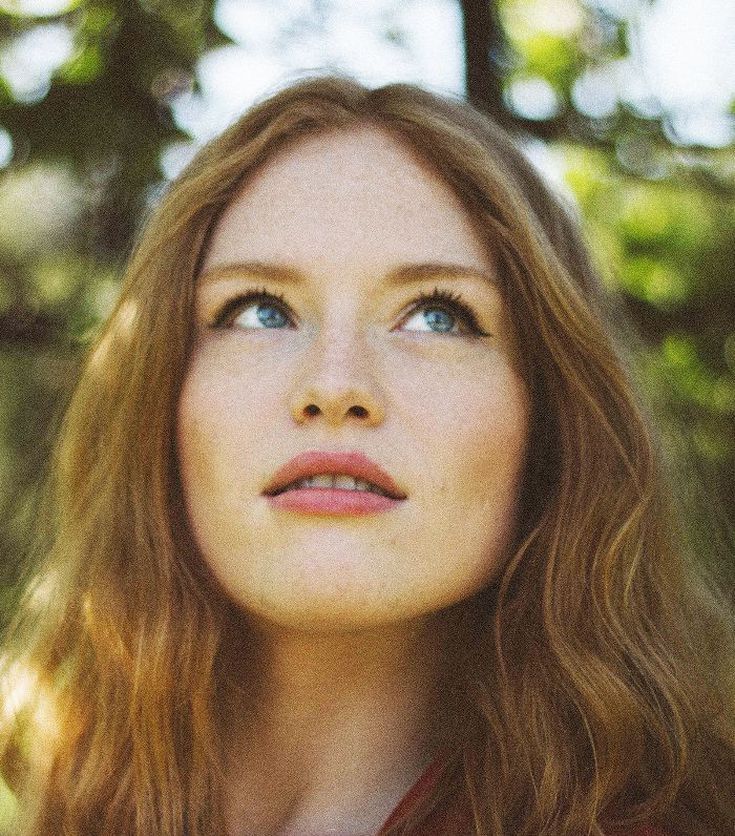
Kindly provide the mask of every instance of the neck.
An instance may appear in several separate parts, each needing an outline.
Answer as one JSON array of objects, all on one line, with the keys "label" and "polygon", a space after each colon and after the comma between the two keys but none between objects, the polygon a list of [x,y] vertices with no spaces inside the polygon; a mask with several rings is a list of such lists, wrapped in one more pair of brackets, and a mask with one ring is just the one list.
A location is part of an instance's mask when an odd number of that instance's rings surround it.
[{"label": "neck", "polygon": [[456,644],[463,641],[463,611],[454,608],[407,623],[343,632],[306,632],[265,623],[247,624],[248,648],[239,655],[225,713],[229,773],[241,787],[240,798],[264,793],[264,783],[271,779],[294,810],[323,809],[342,804],[354,810],[383,797],[386,815],[441,749],[448,745],[455,733],[448,699],[450,662],[456,659]]}]

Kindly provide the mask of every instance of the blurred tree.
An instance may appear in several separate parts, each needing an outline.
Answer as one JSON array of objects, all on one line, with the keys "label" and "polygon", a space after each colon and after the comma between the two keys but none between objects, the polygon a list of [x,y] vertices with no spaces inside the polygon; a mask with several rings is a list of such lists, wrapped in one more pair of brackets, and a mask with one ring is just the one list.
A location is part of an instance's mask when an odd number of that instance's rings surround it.
[{"label": "blurred tree", "polygon": [[[177,99],[200,91],[195,69],[202,56],[232,41],[215,25],[216,0],[0,0],[0,331],[0,520],[0,552],[4,557],[0,589],[10,590],[34,507],[35,492],[84,342],[114,302],[120,270],[139,226],[165,183],[164,155],[191,139],[173,117]],[[732,148],[685,144],[661,105],[631,84],[633,17],[608,11],[615,4],[589,0],[458,0],[463,17],[468,97],[534,148],[533,139],[563,164],[566,187],[579,201],[603,276],[620,290],[644,341],[637,349],[642,379],[658,406],[671,456],[692,462],[680,490],[706,482],[709,493],[732,509],[735,490],[735,304],[732,282],[735,170]],[[694,513],[690,528],[712,551],[711,518],[700,524]],[[330,2],[313,0],[315,21]]]},{"label": "blurred tree", "polygon": [[[15,575],[22,544],[33,515],[33,500],[85,338],[112,306],[120,270],[161,175],[160,156],[167,143],[189,137],[174,123],[168,103],[176,94],[193,86],[196,61],[204,51],[230,41],[212,23],[213,0],[158,1],[94,0],[90,2],[56,2],[57,12],[45,17],[20,13],[25,7],[38,8],[39,3],[0,4],[0,120],[4,135],[12,141],[13,160],[0,175],[0,515],[7,521],[0,529],[5,586]],[[49,33],[52,47],[65,34],[71,46],[55,66],[48,61]]]},{"label": "blurred tree", "polygon": [[[715,148],[683,141],[677,134],[675,120],[653,96],[634,82],[641,71],[631,55],[637,15],[613,14],[609,9],[642,6],[650,0],[629,4],[565,0],[462,0],[468,98],[518,136],[545,141],[563,160],[567,184],[580,204],[599,268],[608,283],[622,292],[626,310],[642,339],[636,350],[642,382],[655,407],[672,467],[680,475],[675,485],[690,516],[686,524],[694,551],[735,588],[735,372],[735,292],[732,271],[735,249],[735,150],[732,144]],[[735,93],[733,89],[730,124],[735,126]]]}]

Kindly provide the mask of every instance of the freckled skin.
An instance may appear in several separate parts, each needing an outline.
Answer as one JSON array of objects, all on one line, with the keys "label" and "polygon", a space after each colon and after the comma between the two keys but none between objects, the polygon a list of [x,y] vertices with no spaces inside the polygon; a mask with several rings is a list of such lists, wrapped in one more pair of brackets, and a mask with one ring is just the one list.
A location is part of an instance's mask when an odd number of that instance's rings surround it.
[{"label": "freckled skin", "polygon": [[[302,286],[282,285],[246,275],[198,287],[197,340],[178,409],[178,445],[189,519],[204,558],[233,600],[252,616],[289,627],[330,631],[395,624],[431,614],[470,597],[498,573],[512,532],[529,428],[529,396],[518,371],[508,315],[497,288],[474,279],[428,279],[420,285],[389,287],[382,278],[398,265],[446,261],[492,272],[494,265],[453,191],[394,139],[377,129],[366,128],[306,140],[275,156],[233,199],[216,226],[202,269],[239,261],[259,261],[297,268],[307,276]],[[274,509],[261,493],[276,469],[296,453],[314,449],[361,450],[388,471],[409,496],[395,510],[359,517],[309,516]],[[420,291],[431,293],[435,286],[458,291],[476,311],[480,327],[493,336],[477,339],[431,331],[424,308],[409,307]],[[285,294],[289,327],[257,324],[257,300],[241,310],[229,330],[208,327],[218,309],[232,294],[265,285],[272,294]]]}]

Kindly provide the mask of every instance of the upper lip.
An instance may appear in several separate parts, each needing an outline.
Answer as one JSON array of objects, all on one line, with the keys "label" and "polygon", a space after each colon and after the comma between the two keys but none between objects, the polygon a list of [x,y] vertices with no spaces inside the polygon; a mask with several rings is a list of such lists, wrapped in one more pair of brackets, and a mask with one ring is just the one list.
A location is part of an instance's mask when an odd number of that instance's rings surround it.
[{"label": "upper lip", "polygon": [[278,469],[263,492],[268,495],[272,495],[288,484],[307,477],[326,474],[340,475],[344,474],[368,481],[379,487],[394,499],[405,499],[406,495],[389,474],[373,461],[360,452],[307,451],[297,455]]}]

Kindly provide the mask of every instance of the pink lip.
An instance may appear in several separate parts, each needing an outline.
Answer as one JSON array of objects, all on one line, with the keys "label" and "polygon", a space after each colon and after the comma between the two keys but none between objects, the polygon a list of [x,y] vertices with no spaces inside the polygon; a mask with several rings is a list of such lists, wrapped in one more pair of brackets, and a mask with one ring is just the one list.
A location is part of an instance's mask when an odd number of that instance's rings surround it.
[{"label": "pink lip", "polygon": [[326,488],[303,488],[295,490],[289,490],[283,493],[267,497],[269,503],[280,509],[310,514],[353,515],[362,515],[391,510],[400,504],[400,500],[369,492]]},{"label": "pink lip", "polygon": [[295,481],[311,476],[327,474],[343,474],[366,480],[380,487],[390,497],[383,497],[376,494],[352,492],[332,489],[305,489],[312,493],[317,490],[322,494],[354,494],[364,502],[368,499],[390,499],[394,504],[396,500],[405,499],[406,495],[391,477],[377,464],[360,452],[307,451],[296,456],[279,468],[263,493],[274,499],[291,494],[298,494],[302,491],[289,491],[273,496],[278,490]]}]

